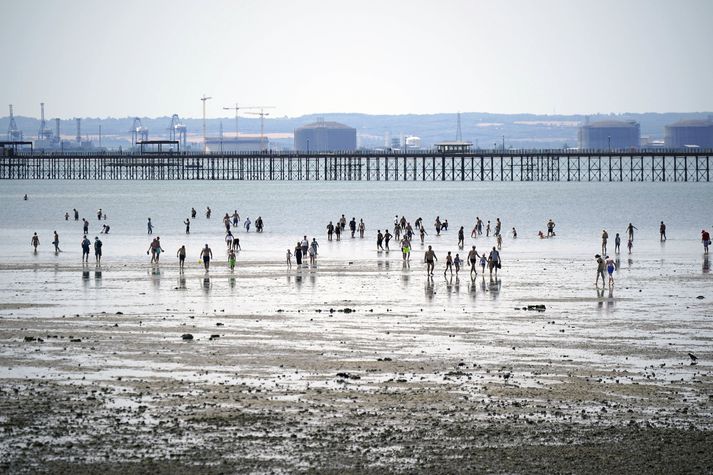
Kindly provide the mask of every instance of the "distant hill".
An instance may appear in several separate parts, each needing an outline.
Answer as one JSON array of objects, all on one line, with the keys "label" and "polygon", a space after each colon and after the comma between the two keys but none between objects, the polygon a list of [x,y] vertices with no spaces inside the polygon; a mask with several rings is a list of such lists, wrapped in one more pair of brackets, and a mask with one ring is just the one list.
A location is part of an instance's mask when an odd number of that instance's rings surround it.
[{"label": "distant hill", "polygon": [[[357,129],[358,141],[363,147],[374,148],[384,146],[386,137],[419,136],[424,147],[430,147],[436,142],[456,139],[457,113],[445,113],[421,115],[372,115],[352,113],[334,113],[330,114],[312,114],[299,117],[266,118],[264,124],[265,134],[282,134],[280,138],[274,138],[271,142],[275,148],[292,148],[291,133],[299,126],[322,119],[340,122]],[[504,138],[506,147],[525,148],[558,148],[577,145],[577,128],[585,119],[585,115],[492,114],[488,113],[467,112],[461,114],[462,140],[468,140],[483,148],[501,146]],[[706,119],[711,113],[706,112],[689,113],[638,113],[589,116],[592,121],[605,119],[634,120],[640,123],[642,136],[647,136],[653,139],[663,139],[665,125],[684,119]],[[129,147],[131,138],[129,131],[133,123],[133,118],[82,118],[82,134],[97,142],[100,124],[102,133],[102,145],[110,147]],[[146,118],[141,117],[142,126],[149,128],[149,139],[168,138],[169,117]],[[218,136],[221,124],[226,136],[234,136],[234,116],[207,120],[207,132],[209,136]],[[19,129],[23,131],[26,140],[35,140],[39,126],[39,119],[17,116],[16,121]],[[202,119],[188,118],[180,121],[187,126],[189,142],[199,142],[202,134]],[[260,118],[240,117],[239,124],[241,134],[260,134]],[[61,134],[66,140],[76,137],[76,122],[72,120],[61,120]],[[5,139],[10,117],[1,117],[0,122],[0,140]],[[48,127],[54,130],[55,121],[48,121]]]}]

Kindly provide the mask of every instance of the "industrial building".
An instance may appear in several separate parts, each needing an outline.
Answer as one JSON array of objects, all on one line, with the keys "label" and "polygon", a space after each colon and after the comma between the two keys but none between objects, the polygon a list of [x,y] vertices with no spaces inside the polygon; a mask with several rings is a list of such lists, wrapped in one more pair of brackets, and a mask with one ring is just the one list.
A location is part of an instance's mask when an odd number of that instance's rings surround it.
[{"label": "industrial building", "polygon": [[669,148],[713,148],[713,117],[706,120],[684,120],[665,126],[665,146]]},{"label": "industrial building", "polygon": [[231,152],[251,152],[269,150],[269,141],[267,137],[245,137],[235,138],[207,137],[205,141],[206,151],[214,153]]},{"label": "industrial building", "polygon": [[340,123],[332,122],[319,121],[295,129],[294,134],[294,148],[298,151],[310,151],[314,152],[335,151],[352,151],[356,150],[356,129]]},{"label": "industrial building", "polygon": [[621,121],[607,120],[609,121],[587,122],[581,126],[578,133],[579,145],[581,149],[597,149],[601,150],[616,149],[625,149],[638,148],[640,145],[640,124],[634,121]]}]

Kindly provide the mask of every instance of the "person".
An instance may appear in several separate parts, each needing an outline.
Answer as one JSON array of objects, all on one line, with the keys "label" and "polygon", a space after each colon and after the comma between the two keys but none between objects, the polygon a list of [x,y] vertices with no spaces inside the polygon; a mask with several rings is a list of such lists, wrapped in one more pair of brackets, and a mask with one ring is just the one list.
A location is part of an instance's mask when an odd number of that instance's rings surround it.
[{"label": "person", "polygon": [[661,242],[666,241],[666,226],[664,222],[662,220],[660,223],[660,240]]},{"label": "person", "polygon": [[517,232],[515,227],[513,227],[512,230],[513,239],[516,239],[517,237]]},{"label": "person", "polygon": [[416,228],[420,228],[422,226],[422,222],[423,220],[420,216],[415,222],[414,224]]},{"label": "person", "polygon": [[606,230],[604,230],[603,229],[601,238],[602,240],[602,254],[606,255],[608,236],[608,234]]},{"label": "person", "polygon": [[74,220],[77,221],[79,220],[79,214],[77,209],[75,208],[73,208]]},{"label": "person", "polygon": [[434,224],[437,234],[437,236],[440,236],[440,233],[442,228],[442,224],[439,217],[438,215]]},{"label": "person", "polygon": [[189,218],[185,218],[187,219],[184,221],[185,227],[186,225],[185,232],[186,234],[190,234],[190,220]]},{"label": "person", "polygon": [[401,235],[401,231],[402,229],[400,225],[398,224],[397,223],[394,227],[394,231],[393,235],[396,240],[399,240]]},{"label": "person", "polygon": [[627,245],[629,255],[630,254],[632,253],[633,244],[633,240],[631,239],[629,239]]},{"label": "person", "polygon": [[364,238],[365,229],[365,225],[362,218],[360,218],[359,229],[360,238]]},{"label": "person", "polygon": [[251,221],[249,217],[248,216],[245,220],[244,225],[246,232],[249,232],[251,224]]},{"label": "person", "polygon": [[225,232],[230,231],[231,225],[230,217],[229,217],[228,213],[226,213],[223,219],[224,226],[226,230],[227,231]]},{"label": "person", "polygon": [[299,242],[298,242],[296,247],[295,250],[294,254],[296,261],[296,263],[299,267],[302,263],[302,258],[303,254],[302,249]]},{"label": "person", "polygon": [[331,220],[326,227],[327,231],[328,241],[332,241],[332,237],[334,232],[334,228],[335,228]]},{"label": "person", "polygon": [[382,245],[384,237],[380,230],[378,230],[377,233],[377,250],[384,250],[383,245]]},{"label": "person", "polygon": [[210,207],[208,207],[210,206],[206,207],[206,218],[209,219],[211,218],[212,211]]},{"label": "person", "polygon": [[454,266],[455,268],[456,276],[458,276],[459,271],[463,263],[462,259],[460,258],[458,253],[457,253],[453,261]]},{"label": "person", "polygon": [[290,268],[292,267],[292,259],[291,261],[292,254],[291,250],[288,248],[286,252],[286,259],[287,267]]},{"label": "person", "polygon": [[555,236],[554,227],[555,229],[555,222],[551,219],[550,218],[547,224],[547,235],[548,237],[552,237]]},{"label": "person", "polygon": [[309,251],[308,249],[309,260],[310,266],[314,266],[316,262],[316,257],[317,253],[315,248],[310,246]]},{"label": "person", "polygon": [[88,233],[89,223],[85,218],[82,218],[83,224],[83,234],[87,234]]},{"label": "person", "polygon": [[236,264],[236,255],[234,251],[235,250],[230,249],[228,255],[228,262],[231,272],[233,272]]},{"label": "person", "polygon": [[233,238],[232,232],[229,229],[225,237],[225,241],[227,245],[228,250],[232,250]]},{"label": "person", "polygon": [[147,254],[151,253],[151,262],[159,263],[160,255],[163,250],[160,243],[160,237],[156,237],[152,242],[148,251],[147,250]]},{"label": "person", "polygon": [[23,198],[24,201],[27,201],[28,200],[28,196],[26,193]]},{"label": "person", "polygon": [[487,221],[486,232],[486,237],[490,237],[489,236],[491,229],[490,220]]},{"label": "person", "polygon": [[499,232],[497,235],[496,233],[496,244],[499,251],[502,247],[502,236]]},{"label": "person", "polygon": [[601,276],[602,284],[603,286],[605,282],[605,275],[604,273],[606,268],[606,264],[604,259],[602,259],[601,255],[597,254],[595,257],[597,264],[597,269],[595,285],[598,286],[599,279]]},{"label": "person", "polygon": [[54,233],[54,237],[53,244],[55,248],[55,253],[57,253],[61,252],[60,248],[59,247],[59,237],[57,232],[55,229]]},{"label": "person", "polygon": [[616,233],[615,238],[615,254],[619,254],[620,250],[620,246],[621,240],[619,233]]},{"label": "person", "polygon": [[483,221],[478,217],[476,217],[476,226],[478,233],[478,235],[482,235],[483,227]]},{"label": "person", "polygon": [[546,237],[544,233],[540,230],[538,233],[539,238],[541,239],[545,239]]},{"label": "person", "polygon": [[389,242],[392,237],[391,233],[390,233],[387,228],[383,237],[386,251],[388,251],[390,250],[389,246]]},{"label": "person", "polygon": [[192,206],[191,211],[191,219],[195,219],[197,214],[197,211]]},{"label": "person", "polygon": [[37,249],[40,243],[39,237],[38,236],[36,232],[35,232],[32,237],[31,240],[31,244],[34,248],[34,253],[37,253]]},{"label": "person", "polygon": [[425,236],[427,234],[424,226],[421,226],[419,229],[420,240],[422,245],[424,244]]},{"label": "person", "polygon": [[609,280],[608,279],[609,286],[613,286],[614,282],[613,275],[614,270],[616,269],[616,265],[615,261],[608,256],[606,256],[606,263]]},{"label": "person", "polygon": [[186,250],[185,245],[183,245],[178,249],[177,254],[177,256],[179,260],[179,270],[183,270],[185,262],[186,256]]},{"label": "person", "polygon": [[236,236],[233,237],[232,245],[232,249],[236,252],[241,250],[240,241],[240,239]]},{"label": "person", "polygon": [[452,276],[453,272],[453,259],[451,253],[451,251],[448,251],[446,258],[445,264],[444,275],[445,276],[448,271],[449,269]]},{"label": "person", "polygon": [[464,245],[464,228],[465,227],[461,226],[458,232],[458,247],[461,249],[463,249]]},{"label": "person", "polygon": [[483,252],[480,256],[480,260],[481,272],[484,279],[484,271],[488,261],[486,256]]},{"label": "person", "polygon": [[297,245],[301,247],[302,253],[302,257],[307,256],[308,252],[309,245],[309,241],[307,239],[306,235],[303,235],[303,240]]},{"label": "person", "polygon": [[150,216],[148,219],[147,226],[148,234],[151,235],[153,230],[153,227]]},{"label": "person", "polygon": [[632,241],[634,240],[634,231],[635,229],[638,230],[632,223],[629,223],[626,230],[628,235],[628,239]]},{"label": "person", "polygon": [[97,237],[99,236],[95,236],[94,249],[95,253],[95,257],[97,265],[101,265],[102,249],[103,244],[102,241]]},{"label": "person", "polygon": [[102,210],[100,207],[97,212],[97,219],[100,220],[102,219]]},{"label": "person", "polygon": [[402,257],[404,261],[406,261],[410,260],[410,246],[411,248],[410,242],[407,236],[406,235],[402,238],[401,243]]},{"label": "person", "polygon": [[710,233],[706,230],[702,230],[701,235],[702,241],[704,248],[704,253],[708,255],[708,248],[711,243],[710,237]]},{"label": "person", "polygon": [[344,231],[346,227],[346,219],[344,214],[342,214],[340,219],[339,220],[339,227],[340,227],[342,231]]},{"label": "person", "polygon": [[501,227],[501,222],[499,218],[496,218],[496,222],[494,232],[495,236],[499,236],[500,235]]},{"label": "person", "polygon": [[496,277],[498,271],[501,267],[501,260],[500,255],[496,248],[497,247],[493,247],[491,252],[489,253],[488,262],[489,272],[492,277],[493,270],[494,268]]},{"label": "person", "polygon": [[424,256],[424,260],[427,266],[427,275],[433,275],[434,265],[434,261],[437,261],[437,258],[433,250],[431,245],[429,245],[427,250]]},{"label": "person", "polygon": [[479,256],[478,252],[476,251],[476,247],[474,244],[469,252],[467,258],[471,266],[471,270],[470,271],[471,275],[477,275],[476,266],[477,259]]},{"label": "person", "polygon": [[357,225],[355,218],[353,216],[349,223],[350,230],[351,234],[351,238],[354,238],[355,236],[356,229]]},{"label": "person", "polygon": [[446,231],[448,230],[448,226],[449,224],[447,219],[444,219],[443,223],[442,221],[441,229],[442,231]]},{"label": "person", "polygon": [[342,226],[341,228],[341,223],[338,223],[338,224],[335,228],[336,241],[340,241]]},{"label": "person", "polygon": [[262,218],[259,215],[255,223],[256,225],[256,230],[258,233],[262,233],[264,228],[264,223]]},{"label": "person", "polygon": [[65,221],[68,221],[69,219],[69,214],[67,211],[65,214]]},{"label": "person", "polygon": [[88,239],[86,235],[84,235],[82,242],[81,240],[82,254],[82,261],[84,262],[88,262],[88,259],[91,243]]},{"label": "person", "polygon": [[400,226],[402,230],[405,229],[407,222],[407,221],[404,215],[403,214],[400,220]]},{"label": "person", "polygon": [[240,219],[239,212],[238,214],[237,210],[234,210],[234,212],[232,215],[232,222],[234,227],[237,227],[239,223]]},{"label": "person", "polygon": [[314,237],[310,245],[310,249],[312,249],[315,256],[317,256],[318,252],[318,248],[319,246],[315,238]]},{"label": "person", "polygon": [[212,257],[212,251],[209,247],[207,243],[206,243],[200,254],[201,259],[202,258],[205,270],[208,271],[210,265],[210,261]]}]

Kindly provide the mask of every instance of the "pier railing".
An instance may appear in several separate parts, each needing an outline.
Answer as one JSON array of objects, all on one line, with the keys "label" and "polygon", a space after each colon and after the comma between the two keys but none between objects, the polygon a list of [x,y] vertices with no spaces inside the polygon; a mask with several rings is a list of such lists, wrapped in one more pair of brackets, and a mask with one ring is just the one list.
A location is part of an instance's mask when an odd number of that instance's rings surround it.
[{"label": "pier railing", "polygon": [[21,153],[11,156],[0,156],[0,179],[117,180],[195,180],[374,181],[512,181],[665,182],[710,182],[712,150],[565,151],[561,150],[480,150],[466,153],[442,153],[435,151],[401,152],[345,152],[323,153],[287,152],[146,154],[130,153]]}]

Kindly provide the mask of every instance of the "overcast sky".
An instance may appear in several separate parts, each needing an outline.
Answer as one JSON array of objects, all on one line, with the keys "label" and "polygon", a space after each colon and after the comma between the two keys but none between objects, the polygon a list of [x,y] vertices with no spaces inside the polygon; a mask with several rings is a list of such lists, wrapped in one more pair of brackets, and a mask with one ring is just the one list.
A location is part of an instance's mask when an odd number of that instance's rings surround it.
[{"label": "overcast sky", "polygon": [[7,114],[7,104],[14,103],[18,115],[39,116],[39,102],[45,101],[48,117],[164,116],[175,113],[187,117],[201,117],[201,94],[212,96],[207,108],[208,117],[231,116],[221,108],[236,102],[246,105],[275,105],[274,116],[337,112],[387,113],[485,112],[578,113],[696,111],[713,110],[713,0],[518,0],[348,1],[328,0],[194,1],[25,0],[3,2],[0,7],[3,56],[0,92],[1,115]]}]

